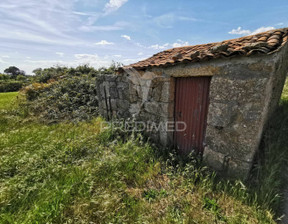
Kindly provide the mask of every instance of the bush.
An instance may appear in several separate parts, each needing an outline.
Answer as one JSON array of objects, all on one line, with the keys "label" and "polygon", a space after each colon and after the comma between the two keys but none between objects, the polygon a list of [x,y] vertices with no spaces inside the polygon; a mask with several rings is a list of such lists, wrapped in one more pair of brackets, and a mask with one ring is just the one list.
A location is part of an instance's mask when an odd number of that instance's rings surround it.
[{"label": "bush", "polygon": [[75,68],[61,67],[60,66],[47,68],[44,69],[40,68],[34,70],[35,75],[32,79],[36,82],[22,89],[22,92],[27,100],[23,108],[28,108],[28,113],[38,116],[47,121],[53,122],[63,120],[71,120],[75,121],[86,120],[98,115],[98,100],[96,92],[96,77],[101,74],[109,74],[114,73],[115,69],[121,65],[121,64],[113,62],[110,67],[96,69],[87,65],[81,65]]},{"label": "bush", "polygon": [[29,112],[34,115],[40,116],[42,119],[51,121],[70,120],[78,121],[82,120],[86,120],[98,115],[98,101],[96,93],[95,78],[91,78],[86,75],[86,76],[77,77],[77,76],[67,78],[47,84],[35,83],[30,86],[23,89],[23,93],[25,94],[28,101]]},{"label": "bush", "polygon": [[7,80],[8,81],[4,80],[6,81],[1,80],[0,83],[0,92],[12,92],[19,91],[22,87],[25,84],[21,81]]},{"label": "bush", "polygon": [[53,82],[52,82],[48,84],[46,83],[34,83],[30,85],[23,88],[22,91],[26,96],[27,100],[31,101],[36,99],[40,94],[41,93],[45,91],[48,91],[50,86],[51,86]]},{"label": "bush", "polygon": [[76,76],[81,77],[79,76],[87,75],[90,77],[95,77],[101,74],[110,74],[114,73],[117,68],[122,65],[121,63],[113,62],[112,63],[108,68],[104,67],[102,67],[98,69],[96,69],[86,64],[77,66],[76,68],[70,67],[71,68],[58,66],[57,67],[43,68],[45,69],[39,68],[35,69],[33,72],[35,75],[35,81],[41,83],[48,83],[51,79],[53,80],[57,80],[62,79],[67,77]]}]

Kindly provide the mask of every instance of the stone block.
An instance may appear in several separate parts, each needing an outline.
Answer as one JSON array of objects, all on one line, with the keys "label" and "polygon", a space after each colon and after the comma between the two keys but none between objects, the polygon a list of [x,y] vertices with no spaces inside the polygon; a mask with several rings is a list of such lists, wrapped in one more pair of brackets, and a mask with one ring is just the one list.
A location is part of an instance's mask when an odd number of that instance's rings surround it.
[{"label": "stone block", "polygon": [[236,109],[233,104],[229,103],[218,103],[214,102],[210,104],[209,109],[209,114],[207,123],[212,126],[213,126],[217,128],[222,128],[226,127],[231,123],[233,122],[233,118],[235,117]]},{"label": "stone block", "polygon": [[144,102],[144,107],[146,112],[152,114],[159,114],[160,110],[160,106],[159,103],[155,102],[146,102],[145,104]]},{"label": "stone block", "polygon": [[110,96],[110,98],[114,99],[119,98],[119,96],[117,88],[115,88],[116,86],[115,87],[111,86],[110,85],[109,90],[108,96]]},{"label": "stone block", "polygon": [[251,162],[242,161],[231,156],[231,155],[227,154],[223,154],[210,149],[209,147],[205,147],[203,156],[203,160],[205,164],[212,168],[223,176],[227,176],[230,178],[241,179],[245,180],[246,179],[251,168],[252,164]]},{"label": "stone block", "polygon": [[133,115],[134,114],[139,114],[141,109],[141,105],[138,103],[133,103],[135,104],[130,104],[129,112]]},{"label": "stone block", "polygon": [[111,102],[111,106],[112,110],[116,110],[117,108],[117,100],[115,99],[111,99],[110,102]]},{"label": "stone block", "polygon": [[130,105],[129,101],[125,100],[117,100],[116,103],[117,101],[117,106],[118,110],[121,109],[121,110],[125,110],[129,111]]},{"label": "stone block", "polygon": [[161,98],[161,102],[172,102],[174,98],[174,93],[173,89],[171,92],[171,82],[164,82],[162,86]]},{"label": "stone block", "polygon": [[117,88],[120,89],[126,89],[126,91],[129,87],[129,86],[128,82],[118,82],[117,84]]}]

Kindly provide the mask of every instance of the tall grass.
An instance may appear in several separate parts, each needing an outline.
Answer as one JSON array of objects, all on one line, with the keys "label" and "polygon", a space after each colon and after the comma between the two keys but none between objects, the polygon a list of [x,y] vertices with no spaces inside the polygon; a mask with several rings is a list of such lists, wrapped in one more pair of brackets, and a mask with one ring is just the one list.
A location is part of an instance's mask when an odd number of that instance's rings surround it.
[{"label": "tall grass", "polygon": [[[6,96],[0,94],[1,111],[0,116],[1,128],[0,137],[0,223],[274,223],[270,203],[260,205],[257,196],[263,198],[270,189],[262,185],[263,195],[255,190],[250,190],[241,182],[229,182],[216,180],[214,174],[209,172],[205,167],[199,167],[196,160],[192,159],[183,163],[172,153],[166,158],[159,156],[154,148],[139,136],[133,135],[124,139],[110,129],[100,130],[101,117],[88,122],[81,122],[77,124],[63,123],[48,125],[22,119],[21,113],[17,113],[17,109],[9,104],[16,95],[3,103]],[[262,170],[260,175],[264,181],[267,175],[273,175],[267,170]],[[272,191],[272,196],[278,191]]]}]

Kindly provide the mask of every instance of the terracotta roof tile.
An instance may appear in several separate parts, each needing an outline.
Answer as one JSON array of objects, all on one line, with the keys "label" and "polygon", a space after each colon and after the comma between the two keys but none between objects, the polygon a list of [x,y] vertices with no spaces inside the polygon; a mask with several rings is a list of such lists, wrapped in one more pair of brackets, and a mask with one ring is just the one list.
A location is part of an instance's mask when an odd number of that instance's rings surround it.
[{"label": "terracotta roof tile", "polygon": [[154,67],[169,66],[181,63],[196,62],[226,57],[231,57],[236,55],[249,56],[253,54],[271,54],[277,51],[287,43],[288,39],[288,28],[281,28],[283,29],[272,30],[265,32],[230,40],[214,43],[190,46],[181,47],[169,49],[158,53],[147,59],[124,67],[119,69],[120,71],[126,68],[144,69],[150,67]]}]

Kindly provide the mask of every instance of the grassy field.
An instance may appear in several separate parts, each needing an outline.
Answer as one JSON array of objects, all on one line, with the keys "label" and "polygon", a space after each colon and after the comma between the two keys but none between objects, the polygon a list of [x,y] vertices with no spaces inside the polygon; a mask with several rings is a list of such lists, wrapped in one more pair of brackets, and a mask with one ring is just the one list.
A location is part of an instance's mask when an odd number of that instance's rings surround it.
[{"label": "grassy field", "polygon": [[7,93],[0,93],[1,94],[0,97],[0,110],[7,110],[11,109],[11,106],[13,106],[13,103],[16,99],[16,97],[18,93],[16,92],[11,92]]},{"label": "grassy field", "polygon": [[[24,119],[14,103],[17,93],[1,93],[0,99],[0,223],[175,223],[274,223],[274,216],[269,207],[277,192],[282,186],[282,182],[270,183],[272,191],[263,185],[263,189],[248,190],[241,182],[231,183],[218,181],[204,168],[196,168],[195,163],[192,161],[184,166],[179,164],[173,155],[165,159],[157,154],[155,149],[138,136],[132,136],[124,138],[108,129],[101,132],[100,127],[101,117],[89,122],[84,122],[76,124],[65,123],[46,125]],[[257,172],[261,184],[276,180],[277,170],[284,164],[284,159],[278,163],[278,167],[272,167],[272,162],[266,162],[267,170],[260,167]],[[272,145],[273,149],[282,152],[279,148],[284,142],[283,135],[277,144]],[[270,193],[267,203],[260,203],[262,198],[267,198],[267,195],[259,195],[262,190]],[[284,101],[280,113],[285,117],[288,102]],[[266,142],[271,141],[272,131],[267,133]],[[271,131],[276,128],[271,124]],[[274,174],[268,171],[273,169]],[[274,125],[279,125],[275,120]]]}]

